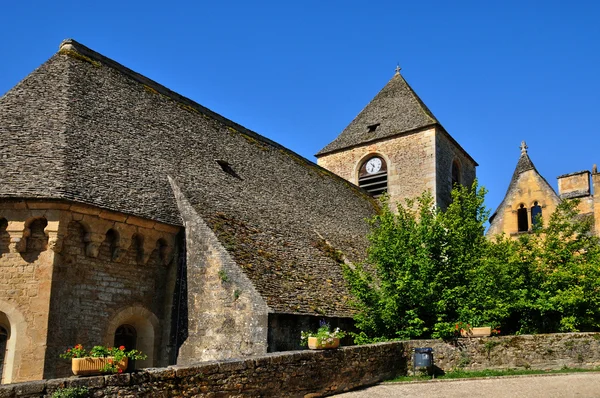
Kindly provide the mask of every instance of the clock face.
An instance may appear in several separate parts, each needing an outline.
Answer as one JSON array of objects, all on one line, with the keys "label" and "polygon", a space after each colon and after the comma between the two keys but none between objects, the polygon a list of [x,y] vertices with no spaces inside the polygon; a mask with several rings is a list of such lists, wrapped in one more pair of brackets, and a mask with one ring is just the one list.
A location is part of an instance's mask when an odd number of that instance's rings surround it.
[{"label": "clock face", "polygon": [[380,158],[375,157],[369,160],[366,165],[366,170],[369,174],[373,174],[378,172],[381,168],[382,164],[382,162]]}]

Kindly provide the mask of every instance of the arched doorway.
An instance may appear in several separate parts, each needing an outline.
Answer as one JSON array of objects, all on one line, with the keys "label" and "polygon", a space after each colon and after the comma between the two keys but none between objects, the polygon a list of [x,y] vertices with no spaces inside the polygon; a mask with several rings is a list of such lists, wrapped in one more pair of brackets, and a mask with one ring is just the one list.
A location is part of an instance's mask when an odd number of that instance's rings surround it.
[{"label": "arched doorway", "polygon": [[5,384],[4,370],[4,366],[6,354],[7,344],[9,337],[9,330],[4,326],[0,324],[0,374],[2,377],[0,384]]},{"label": "arched doorway", "polygon": [[[124,346],[126,351],[137,349],[137,330],[131,325],[125,324],[118,327],[115,332],[114,341],[114,346],[117,347]],[[135,369],[135,360],[129,360],[127,370],[129,373]]]}]

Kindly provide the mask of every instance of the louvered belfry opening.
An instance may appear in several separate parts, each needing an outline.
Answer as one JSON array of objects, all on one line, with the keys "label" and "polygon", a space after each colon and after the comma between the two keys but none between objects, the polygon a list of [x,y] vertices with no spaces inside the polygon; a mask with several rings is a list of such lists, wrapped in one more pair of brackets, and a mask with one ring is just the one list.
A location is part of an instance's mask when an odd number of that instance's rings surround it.
[{"label": "louvered belfry opening", "polygon": [[388,172],[386,163],[382,157],[378,156],[372,156],[364,161],[359,171],[358,185],[367,191],[374,197],[378,197],[387,191]]}]

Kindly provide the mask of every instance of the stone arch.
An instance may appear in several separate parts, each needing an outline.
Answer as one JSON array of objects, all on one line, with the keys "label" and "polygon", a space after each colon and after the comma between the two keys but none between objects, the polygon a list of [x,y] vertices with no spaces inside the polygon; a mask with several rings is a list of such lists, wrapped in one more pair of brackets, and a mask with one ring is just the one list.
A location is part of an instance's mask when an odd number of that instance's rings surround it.
[{"label": "stone arch", "polygon": [[456,184],[462,184],[462,166],[460,161],[458,158],[454,158],[451,168],[451,189],[452,187],[453,189]]},{"label": "stone arch", "polygon": [[522,203],[521,202],[518,206],[517,211],[517,222],[518,232],[525,232],[529,230],[528,211],[527,207]]},{"label": "stone arch", "polygon": [[358,185],[358,176],[360,169],[365,162],[370,158],[374,156],[378,156],[385,160],[385,162],[388,168],[388,173],[392,166],[392,163],[389,157],[385,154],[381,152],[377,151],[372,151],[364,154],[358,160],[354,165],[352,172],[352,181],[356,185]]},{"label": "stone arch", "polygon": [[85,224],[79,221],[74,220],[69,222],[67,226],[67,232],[66,236],[65,241],[69,248],[72,249],[80,250],[82,255],[85,254],[86,242],[86,237],[89,233],[89,227]]},{"label": "stone arch", "polygon": [[104,338],[105,343],[112,346],[115,340],[115,334],[118,328],[124,325],[128,325],[134,328],[137,334],[136,349],[147,355],[147,360],[143,360],[137,361],[136,368],[152,367],[156,362],[156,354],[158,351],[158,346],[160,334],[159,331],[159,319],[155,314],[140,305],[134,305],[120,310],[112,318],[108,324]]},{"label": "stone arch", "polygon": [[4,301],[0,301],[0,326],[7,331],[7,337],[2,366],[2,384],[12,383],[18,381],[18,370],[21,364],[21,360],[26,344],[25,338],[26,332],[26,322],[21,312],[12,305]]},{"label": "stone arch", "polygon": [[118,231],[114,228],[110,228],[105,234],[105,238],[100,247],[99,252],[99,256],[106,258],[111,261],[116,261],[117,256],[118,258],[120,243],[120,235]]},{"label": "stone arch", "polygon": [[23,234],[23,239],[25,240],[22,244],[21,248],[24,249],[21,253],[22,258],[29,263],[34,262],[42,252],[47,250],[49,238],[45,230],[45,229],[48,224],[47,218],[41,217],[29,218],[25,223],[25,228]]},{"label": "stone arch", "polygon": [[10,243],[10,236],[7,231],[8,223],[7,219],[2,217],[0,217],[0,255],[2,255],[2,253],[7,253],[11,250],[9,249]]},{"label": "stone arch", "polygon": [[134,233],[131,238],[131,244],[128,251],[129,262],[135,264],[143,264],[144,258],[144,244],[145,236],[139,233]]},{"label": "stone arch", "polygon": [[362,157],[356,165],[355,178],[356,176],[357,185],[365,190],[375,197],[379,196],[388,190],[388,174],[389,166],[388,159],[381,154],[376,152],[374,153],[370,153]]}]

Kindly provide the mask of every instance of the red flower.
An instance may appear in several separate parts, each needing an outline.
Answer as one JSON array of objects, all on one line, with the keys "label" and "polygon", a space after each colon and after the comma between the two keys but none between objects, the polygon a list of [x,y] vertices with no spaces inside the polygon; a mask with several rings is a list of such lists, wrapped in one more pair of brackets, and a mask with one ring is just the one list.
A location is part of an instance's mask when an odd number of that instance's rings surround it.
[{"label": "red flower", "polygon": [[122,373],[123,371],[120,367],[118,370],[118,373]]},{"label": "red flower", "polygon": [[124,351],[125,350],[125,346],[121,345],[119,348],[119,350]]},{"label": "red flower", "polygon": [[113,359],[109,358],[108,361],[109,364],[112,364],[113,363]]},{"label": "red flower", "polygon": [[71,351],[70,347],[68,350],[67,348],[67,352],[71,352]]}]

